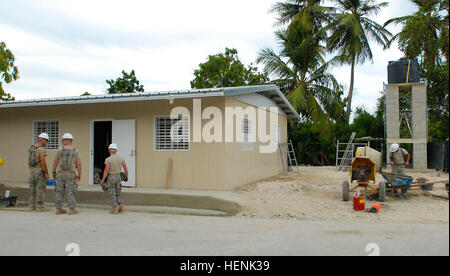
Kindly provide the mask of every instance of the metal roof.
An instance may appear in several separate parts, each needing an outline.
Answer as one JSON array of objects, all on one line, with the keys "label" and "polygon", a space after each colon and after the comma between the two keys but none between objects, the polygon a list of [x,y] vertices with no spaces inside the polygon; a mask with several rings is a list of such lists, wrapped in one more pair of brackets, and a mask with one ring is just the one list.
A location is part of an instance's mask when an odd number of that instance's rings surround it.
[{"label": "metal roof", "polygon": [[257,93],[261,94],[273,100],[291,121],[300,121],[301,118],[277,86],[273,85],[249,86],[241,87],[221,88],[186,90],[155,92],[136,93],[126,94],[111,94],[84,96],[34,99],[32,100],[24,100],[5,102],[0,102],[0,109],[5,108],[33,107],[40,106],[68,105],[79,104],[89,104],[102,103],[121,102],[148,101],[170,99],[199,98],[204,97],[213,97],[224,96],[229,97],[239,95]]}]

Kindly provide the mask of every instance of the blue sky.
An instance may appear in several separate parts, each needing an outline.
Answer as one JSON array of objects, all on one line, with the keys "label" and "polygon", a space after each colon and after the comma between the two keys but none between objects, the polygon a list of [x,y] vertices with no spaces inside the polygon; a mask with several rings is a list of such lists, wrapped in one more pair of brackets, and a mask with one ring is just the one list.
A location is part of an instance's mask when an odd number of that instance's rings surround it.
[{"label": "blue sky", "polygon": [[[191,88],[189,83],[198,64],[205,61],[208,55],[223,51],[225,47],[238,49],[241,60],[247,64],[255,62],[258,51],[266,47],[277,48],[274,34],[275,15],[268,12],[271,6],[278,1],[270,0],[190,0],[155,1],[133,0],[127,1],[107,0],[64,0],[16,0],[12,1],[0,0],[0,41],[4,41],[15,55],[21,78],[16,82],[4,87],[18,99],[82,95],[86,91],[95,94],[106,93],[105,80],[118,77],[121,71],[135,69],[139,79],[147,91],[173,90]],[[396,45],[385,52],[373,42],[374,62],[357,67],[354,106],[364,106],[371,112],[375,110],[376,101],[386,79],[386,67],[389,60],[396,60],[402,56]],[[394,0],[375,20],[382,24],[389,18],[410,14],[415,9],[408,0]],[[333,70],[334,74],[347,90],[351,72],[347,65]]]}]

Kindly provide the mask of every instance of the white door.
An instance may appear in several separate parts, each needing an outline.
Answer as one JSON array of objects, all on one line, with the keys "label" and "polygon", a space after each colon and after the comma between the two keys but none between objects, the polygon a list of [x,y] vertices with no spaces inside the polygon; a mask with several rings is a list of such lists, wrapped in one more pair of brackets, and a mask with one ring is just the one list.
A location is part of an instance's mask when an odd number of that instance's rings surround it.
[{"label": "white door", "polygon": [[136,145],[136,137],[135,139],[136,131],[136,120],[114,120],[112,123],[112,142],[118,144],[118,155],[124,158],[128,168],[129,173],[129,177],[128,182],[122,182],[122,186],[129,187],[136,187]]}]

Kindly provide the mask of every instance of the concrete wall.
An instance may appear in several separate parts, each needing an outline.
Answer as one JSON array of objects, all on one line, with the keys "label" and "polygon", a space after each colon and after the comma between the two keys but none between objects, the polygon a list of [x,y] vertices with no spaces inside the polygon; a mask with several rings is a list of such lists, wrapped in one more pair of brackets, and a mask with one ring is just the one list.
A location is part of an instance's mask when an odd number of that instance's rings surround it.
[{"label": "concrete wall", "polygon": [[[5,165],[0,168],[0,181],[25,183],[28,177],[27,151],[32,142],[33,120],[49,120],[56,119],[60,121],[60,133],[71,132],[75,137],[74,145],[80,149],[83,171],[83,178],[79,185],[89,185],[92,174],[90,170],[91,164],[91,121],[106,119],[136,119],[136,187],[160,189],[164,188],[165,184],[168,160],[173,159],[172,189],[224,190],[278,174],[281,166],[277,154],[263,155],[256,152],[251,153],[239,151],[239,143],[228,144],[222,143],[192,143],[193,127],[193,103],[191,99],[176,100],[172,106],[168,100],[96,104],[65,105],[61,106],[14,108],[0,109],[0,132],[2,139],[0,145],[0,156],[6,160]],[[154,116],[161,115],[169,115],[172,107],[185,106],[191,113],[191,147],[189,151],[170,151],[166,152],[154,151],[154,135],[153,128]],[[225,104],[242,104],[238,101],[229,102],[226,97],[212,97],[202,99],[202,109],[209,106],[218,107],[224,115]],[[287,121],[285,116],[280,116],[283,136],[287,137]],[[53,162],[56,151],[49,151],[48,164]],[[203,127],[209,120],[202,120]]]},{"label": "concrete wall", "polygon": [[[393,143],[401,144],[413,144],[414,163],[412,168],[420,170],[427,169],[427,144],[428,140],[427,91],[425,83],[413,83],[409,84],[391,84],[387,85],[386,98],[386,111],[387,133],[388,150]],[[412,139],[400,139],[400,128],[399,89],[411,89],[412,101],[412,111],[411,109],[412,120],[411,125],[413,133]],[[387,158],[388,165],[390,161],[388,153]]]},{"label": "concrete wall", "polygon": [[[256,142],[252,151],[245,151],[241,150],[241,143],[227,143],[225,152],[226,168],[225,184],[227,188],[237,187],[240,186],[277,175],[283,172],[283,167],[279,150],[273,153],[259,153],[259,147],[264,144]],[[276,114],[278,118],[278,123],[281,128],[281,142],[287,142],[287,118],[283,115]],[[231,107],[240,106],[244,109],[252,105],[241,102],[231,98],[227,98],[226,103],[226,107]],[[266,111],[267,116],[266,125],[266,130],[272,129],[272,128],[269,118],[270,111]],[[253,130],[258,133],[257,123],[255,123]]]},{"label": "concrete wall", "polygon": [[428,140],[428,136],[427,105],[427,92],[426,88],[425,83],[422,83],[417,85],[412,86],[412,119],[413,139],[419,139]]},{"label": "concrete wall", "polygon": [[400,121],[400,113],[399,90],[399,85],[387,85],[386,92],[386,111],[387,133],[387,139],[400,139],[400,127],[399,129]]}]

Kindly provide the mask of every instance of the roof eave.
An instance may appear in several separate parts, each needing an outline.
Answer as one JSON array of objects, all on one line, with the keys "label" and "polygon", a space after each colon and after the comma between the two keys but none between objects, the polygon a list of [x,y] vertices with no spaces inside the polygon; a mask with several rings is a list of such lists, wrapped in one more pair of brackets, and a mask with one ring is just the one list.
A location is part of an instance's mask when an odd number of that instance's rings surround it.
[{"label": "roof eave", "polygon": [[0,103],[0,109],[5,108],[31,107],[42,106],[68,105],[79,104],[113,103],[120,102],[145,101],[161,100],[198,98],[207,97],[216,97],[225,96],[229,97],[246,94],[260,93],[273,100],[286,114],[287,118],[291,121],[302,121],[299,115],[276,85],[271,84],[269,85],[223,88],[217,88],[193,90],[170,91],[155,93],[142,93],[124,94],[106,95],[86,96],[40,99],[9,102]]},{"label": "roof eave", "polygon": [[[246,94],[259,93],[263,93],[267,97],[271,99],[285,112],[287,116],[290,121],[301,121],[301,117],[283,94],[275,84],[269,84],[271,85],[255,86],[251,86],[242,88],[228,88],[224,92],[224,96],[233,96]],[[284,109],[287,108],[287,110]]]}]

